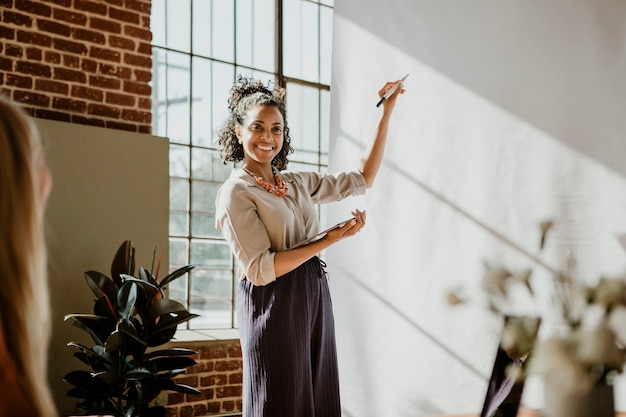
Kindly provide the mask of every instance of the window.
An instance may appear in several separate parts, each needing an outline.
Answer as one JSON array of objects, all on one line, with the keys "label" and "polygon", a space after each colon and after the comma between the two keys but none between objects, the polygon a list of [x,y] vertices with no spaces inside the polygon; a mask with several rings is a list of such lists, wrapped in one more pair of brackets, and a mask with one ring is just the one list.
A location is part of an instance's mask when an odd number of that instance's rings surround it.
[{"label": "window", "polygon": [[187,324],[190,329],[236,328],[235,307],[236,266],[228,246],[214,226],[216,192],[233,167],[222,164],[216,145],[217,130],[226,118],[229,91],[239,73],[264,80],[277,79],[287,88],[287,109],[295,153],[291,155],[288,169],[326,170],[328,163],[328,132],[332,43],[333,0],[153,0],[151,21],[153,36],[153,134],[170,138],[170,220],[169,231],[170,271],[189,263],[200,264],[186,277],[170,284],[170,297],[185,304],[190,311],[201,315]]}]

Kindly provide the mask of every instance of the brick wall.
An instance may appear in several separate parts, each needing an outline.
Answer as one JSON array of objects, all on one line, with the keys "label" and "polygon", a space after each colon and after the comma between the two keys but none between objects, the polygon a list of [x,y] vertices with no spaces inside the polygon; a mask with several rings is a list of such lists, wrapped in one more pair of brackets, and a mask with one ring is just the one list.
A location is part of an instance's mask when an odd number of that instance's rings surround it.
[{"label": "brick wall", "polygon": [[151,0],[0,0],[0,92],[21,103],[34,117],[146,133],[151,133],[151,45],[150,18]]},{"label": "brick wall", "polygon": [[242,364],[240,343],[236,339],[226,341],[194,342],[179,342],[171,343],[172,347],[185,347],[199,352],[195,358],[199,365],[188,368],[187,373],[176,377],[176,382],[191,386],[201,391],[202,395],[190,395],[179,393],[169,393],[167,400],[167,417],[184,417],[207,416],[219,414],[237,415],[241,413],[242,407],[241,401],[242,389]]}]

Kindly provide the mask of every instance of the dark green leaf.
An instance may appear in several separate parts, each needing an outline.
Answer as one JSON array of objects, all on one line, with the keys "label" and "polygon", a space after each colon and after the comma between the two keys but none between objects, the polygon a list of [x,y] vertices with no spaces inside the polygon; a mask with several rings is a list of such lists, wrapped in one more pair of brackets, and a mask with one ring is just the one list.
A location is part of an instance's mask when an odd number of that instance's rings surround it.
[{"label": "dark green leaf", "polygon": [[150,319],[154,320],[158,316],[187,312],[186,307],[176,301],[167,298],[163,298],[155,301],[150,308],[149,315]]},{"label": "dark green leaf", "polygon": [[149,363],[154,365],[154,366],[158,372],[177,369],[185,368],[196,365],[197,363],[194,359],[187,357],[170,357],[168,358],[158,358],[148,361]]},{"label": "dark green leaf", "polygon": [[174,271],[168,275],[159,283],[159,288],[163,288],[167,285],[172,281],[184,275],[191,270],[198,266],[200,264],[190,264],[185,266],[184,266]]},{"label": "dark green leaf", "polygon": [[145,355],[145,359],[150,359],[158,357],[164,357],[183,356],[197,354],[197,352],[193,350],[184,348],[174,348],[170,349],[166,349],[153,351]]},{"label": "dark green leaf", "polygon": [[105,380],[93,376],[89,371],[77,370],[64,375],[63,380],[76,387],[78,387],[87,392],[99,395],[105,397],[111,395],[111,386],[107,384]]},{"label": "dark green leaf", "polygon": [[122,279],[119,274],[134,275],[135,263],[135,247],[131,240],[125,240],[120,246],[114,256],[111,267],[111,274],[115,282],[120,286],[122,285]]},{"label": "dark green leaf", "polygon": [[117,296],[117,302],[118,312],[119,316],[123,319],[128,319],[131,315],[135,307],[135,303],[137,299],[137,285],[132,282],[125,282],[118,291]]},{"label": "dark green leaf", "polygon": [[70,314],[65,316],[64,320],[66,321],[70,319],[74,319],[74,325],[84,330],[89,333],[95,343],[102,345],[107,336],[114,328],[114,322],[109,318],[95,315],[85,314]]},{"label": "dark green leaf", "polygon": [[108,307],[111,312],[112,317],[116,317],[117,311],[115,306],[118,288],[118,287],[108,276],[96,271],[87,271],[85,274],[85,278],[90,288],[98,299],[104,297]]}]

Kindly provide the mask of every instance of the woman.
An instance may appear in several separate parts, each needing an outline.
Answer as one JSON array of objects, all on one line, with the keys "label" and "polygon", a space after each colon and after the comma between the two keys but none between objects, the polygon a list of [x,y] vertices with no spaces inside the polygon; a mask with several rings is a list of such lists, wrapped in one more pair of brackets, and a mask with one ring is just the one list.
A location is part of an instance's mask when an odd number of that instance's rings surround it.
[{"label": "woman", "polygon": [[[278,86],[264,86],[260,81],[239,77],[232,89],[229,101],[230,116],[219,133],[219,145],[225,162],[243,162],[242,167],[234,169],[216,196],[216,225],[228,242],[242,272],[238,295],[238,316],[244,367],[243,417],[332,417],[341,416],[333,315],[329,289],[325,276],[324,265],[316,255],[338,241],[354,235],[365,226],[366,213],[357,209],[352,214],[355,219],[329,232],[321,239],[305,245],[299,245],[320,230],[315,205],[340,200],[348,196],[362,194],[373,184],[382,160],[390,116],[401,88],[383,103],[383,112],[373,141],[363,157],[359,170],[331,175],[312,172],[281,172],[287,166],[287,155],[292,152],[285,108],[285,90]],[[396,83],[389,82],[379,92],[380,97]]]},{"label": "woman", "polygon": [[0,95],[0,270],[2,275],[0,286],[0,417],[52,417],[57,415],[47,381],[47,357],[50,334],[50,316],[48,295],[46,253],[43,228],[44,211],[51,184],[50,174],[46,167],[39,135],[32,121],[16,106]]}]

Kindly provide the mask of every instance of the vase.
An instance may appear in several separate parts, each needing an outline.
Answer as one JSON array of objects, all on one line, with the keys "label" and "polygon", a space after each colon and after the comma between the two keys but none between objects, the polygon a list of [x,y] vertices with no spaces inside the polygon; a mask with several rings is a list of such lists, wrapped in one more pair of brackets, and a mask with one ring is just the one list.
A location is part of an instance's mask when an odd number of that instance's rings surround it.
[{"label": "vase", "polygon": [[544,407],[541,413],[542,417],[615,417],[614,396],[614,391],[613,386],[602,383],[595,384],[589,392],[585,393],[579,393],[562,389],[561,385],[547,382],[545,385]]}]

